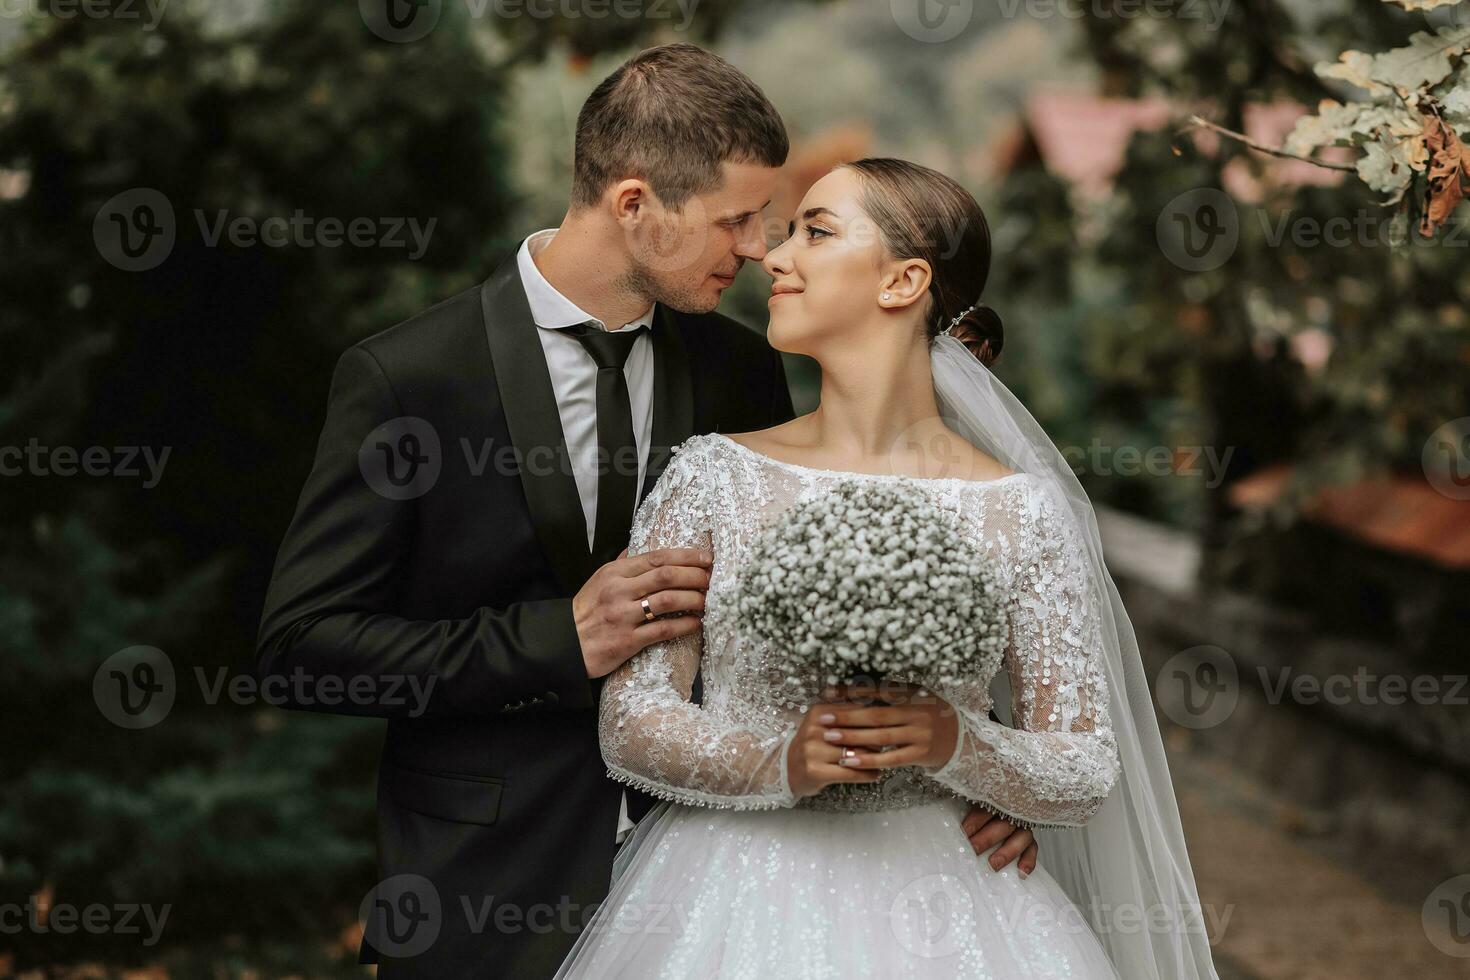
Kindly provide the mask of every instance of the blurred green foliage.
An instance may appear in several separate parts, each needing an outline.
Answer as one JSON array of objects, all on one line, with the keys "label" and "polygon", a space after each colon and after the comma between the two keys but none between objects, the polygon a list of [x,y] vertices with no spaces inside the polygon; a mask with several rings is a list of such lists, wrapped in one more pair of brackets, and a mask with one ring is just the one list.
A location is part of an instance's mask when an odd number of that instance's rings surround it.
[{"label": "blurred green foliage", "polygon": [[[114,17],[36,18],[6,55],[0,109],[0,167],[29,172],[29,189],[0,205],[0,444],[170,450],[162,480],[147,489],[142,478],[23,474],[1,482],[0,535],[7,561],[0,570],[4,762],[0,772],[0,902],[46,893],[58,904],[141,902],[172,907],[162,945],[149,949],[135,936],[23,931],[6,939],[20,963],[96,960],[163,962],[188,975],[210,961],[316,973],[356,950],[326,943],[350,923],[372,880],[372,786],[377,725],[347,719],[290,715],[261,703],[206,702],[221,673],[247,673],[269,566],[310,460],[332,363],[343,347],[474,282],[505,249],[495,241],[511,202],[498,123],[504,72],[449,23],[416,44],[388,44],[367,31],[354,5],[293,0],[221,30],[197,3],[167,12],[151,31]],[[395,248],[211,246],[203,231],[220,213],[258,220],[300,212],[315,217],[434,220],[430,248],[413,262]],[[138,643],[163,648],[177,672],[178,701],[162,723],[138,732],[111,726],[92,699],[92,676],[107,655]],[[93,218],[108,199],[137,186],[158,189],[174,208],[178,238],[165,263],[142,273],[114,268],[93,243]]]},{"label": "blurred green foliage", "polygon": [[[1275,185],[1266,170],[1272,159],[1227,139],[1206,154],[1183,129],[1189,112],[1201,112],[1227,128],[1244,132],[1247,106],[1282,99],[1308,106],[1341,93],[1315,74],[1311,66],[1349,48],[1390,48],[1427,27],[1425,17],[1381,3],[1351,4],[1331,15],[1314,5],[1278,0],[1245,0],[1225,6],[1220,23],[1198,16],[1123,17],[1107,7],[1069,0],[1082,28],[1078,56],[1096,60],[1103,95],[1125,98],[1165,96],[1177,110],[1171,127],[1135,133],[1109,198],[1087,216],[1072,215],[1062,186],[1036,186],[1037,168],[1021,168],[1004,183],[997,225],[1025,228],[993,279],[1021,297],[1029,329],[1077,352],[1049,351],[1019,377],[1026,385],[1056,366],[1065,399],[1038,398],[1038,413],[1063,445],[1097,437],[1110,446],[1208,446],[1231,461],[1219,488],[1177,477],[1080,475],[1095,497],[1198,528],[1211,550],[1206,574],[1331,611],[1337,599],[1302,581],[1284,581],[1273,569],[1297,566],[1262,542],[1286,538],[1306,501],[1321,488],[1388,471],[1422,476],[1421,452],[1432,431],[1470,410],[1470,277],[1465,276],[1465,206],[1453,226],[1432,240],[1412,235],[1418,203],[1410,198],[1398,213],[1352,176],[1334,186]],[[1161,245],[1159,220],[1173,200],[1196,189],[1227,187],[1226,168],[1242,165],[1266,189],[1259,201],[1235,201],[1239,243],[1219,268],[1191,272],[1169,259]],[[1295,464],[1293,480],[1267,516],[1239,514],[1227,501],[1232,482],[1277,462]],[[1347,220],[1350,231],[1337,243],[1297,236]],[[1083,224],[1089,232],[1076,242],[1063,237]],[[1044,274],[1017,274],[1040,264]]]},{"label": "blurred green foliage", "polygon": [[[543,165],[556,144],[518,171],[512,143],[547,136],[517,132],[509,106],[552,55],[602,67],[614,51],[667,38],[668,22],[632,18],[467,18],[467,6],[445,3],[440,26],[415,43],[389,43],[367,30],[355,3],[260,0],[253,4],[175,4],[151,30],[112,17],[30,17],[0,61],[0,446],[145,447],[171,450],[163,480],[25,475],[0,479],[0,690],[7,692],[0,716],[0,901],[171,904],[164,944],[143,949],[135,936],[33,933],[5,937],[18,965],[67,961],[162,962],[181,975],[351,971],[351,938],[338,939],[372,881],[372,787],[379,724],[207,699],[219,671],[247,673],[269,566],[309,464],[332,364],[342,348],[479,280],[529,229],[552,214],[566,172]],[[1186,273],[1160,256],[1155,221],[1170,199],[1195,187],[1218,187],[1238,145],[1209,158],[1166,131],[1134,138],[1113,199],[1099,216],[1074,214],[1065,184],[1038,167],[1018,170],[985,197],[997,250],[989,288],[1012,333],[998,370],[1064,447],[1212,445],[1235,450],[1227,481],[1283,459],[1303,464],[1287,508],[1315,486],[1385,467],[1413,470],[1428,432],[1467,410],[1468,291],[1462,252],[1451,248],[1305,247],[1266,240],[1276,221],[1383,212],[1361,184],[1295,189],[1243,212],[1241,245],[1215,272]],[[1214,98],[1220,123],[1239,130],[1245,103],[1280,94],[1310,105],[1328,92],[1309,66],[1367,38],[1402,39],[1422,24],[1373,2],[1330,18],[1277,0],[1236,0],[1217,31],[1189,18],[1083,17],[1081,59],[1095,59],[1107,94]],[[1216,550],[1218,572],[1289,596],[1303,584],[1272,579],[1272,569],[1303,567],[1278,525],[1243,526],[1218,489],[1174,478],[1106,478],[1082,472],[1095,498],[1198,527]],[[411,260],[403,248],[209,245],[201,228],[228,217],[433,220],[427,251]],[[905,77],[928,99],[930,49],[884,25],[880,47],[843,51],[836,83],[806,37],[780,37],[771,49],[812,128],[828,113],[815,86],[846,87],[877,100],[894,82],[864,66],[902,47]],[[141,643],[165,650],[177,671],[179,700],[162,724],[136,732],[111,725],[91,698],[94,672],[110,653]],[[161,191],[175,212],[178,239],[165,263],[129,273],[105,261],[94,240],[94,217],[115,196],[143,186]],[[967,149],[977,94],[953,84],[933,125],[901,100],[873,109],[935,132],[936,153]],[[700,3],[686,39],[712,38],[739,14],[782,17],[786,3]],[[1309,328],[1332,337],[1332,357],[1312,373],[1291,353],[1294,335]],[[730,305],[758,327],[763,290],[745,289]],[[955,78],[980,78],[995,49],[975,49]],[[548,88],[538,94],[574,117],[576,96]],[[23,193],[2,192],[24,173]]]},{"label": "blurred green foliage", "polygon": [[[671,25],[695,41],[714,35],[738,3],[703,3],[673,26],[666,18],[487,16],[481,5],[441,4],[437,27],[413,43],[393,43],[370,30],[357,4],[290,0],[172,3],[155,22],[142,22],[143,3],[100,0],[98,5],[26,8],[19,37],[0,38],[0,446],[143,448],[170,453],[161,478],[61,476],[30,471],[0,480],[0,605],[3,761],[0,765],[0,902],[170,906],[162,944],[146,948],[140,936],[26,929],[7,937],[3,967],[90,962],[159,964],[179,975],[358,973],[350,926],[373,879],[373,778],[380,727],[376,721],[285,713],[250,696],[237,703],[216,686],[252,670],[254,632],[275,551],[310,463],[332,366],[341,349],[482,279],[520,238],[506,107],[512,73],[557,51],[577,59],[658,39]],[[93,678],[108,655],[139,644],[162,648],[176,672],[177,701],[163,722],[139,731],[111,725],[93,698]],[[116,195],[156,189],[172,208],[176,239],[164,262],[144,271],[124,271],[105,258],[93,222]],[[221,221],[290,220],[432,221],[427,248],[328,246],[322,238],[268,245],[210,239]]]}]

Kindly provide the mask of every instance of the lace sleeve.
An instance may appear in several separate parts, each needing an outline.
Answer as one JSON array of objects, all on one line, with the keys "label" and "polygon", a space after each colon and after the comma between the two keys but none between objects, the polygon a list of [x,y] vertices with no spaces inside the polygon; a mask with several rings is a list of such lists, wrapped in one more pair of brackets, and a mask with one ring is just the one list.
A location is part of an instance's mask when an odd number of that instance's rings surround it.
[{"label": "lace sleeve", "polygon": [[[602,754],[611,777],[662,798],[695,805],[739,809],[765,809],[795,805],[786,774],[786,749],[791,733],[777,734],[718,721],[703,706],[690,703],[693,680],[702,656],[703,628],[670,641],[652,644],[628,660],[608,677],[600,697],[599,732]],[[703,478],[702,454],[687,445],[677,453],[635,517],[628,554],[635,555],[661,548],[712,547],[710,487]],[[717,566],[722,557],[716,550],[714,560]]]},{"label": "lace sleeve", "polygon": [[1121,772],[1108,710],[1108,686],[1102,670],[1103,653],[1098,595],[1087,574],[1082,542],[1065,507],[1049,492],[1025,495],[1029,503],[1020,510],[1015,531],[1021,542],[1010,609],[1010,636],[1005,655],[1013,694],[1013,729],[990,720],[988,686],[979,683],[955,690],[939,690],[956,708],[961,726],[955,752],[943,767],[919,767],[929,777],[1015,823],[1033,827],[1065,827],[1083,825],[1101,806]]}]

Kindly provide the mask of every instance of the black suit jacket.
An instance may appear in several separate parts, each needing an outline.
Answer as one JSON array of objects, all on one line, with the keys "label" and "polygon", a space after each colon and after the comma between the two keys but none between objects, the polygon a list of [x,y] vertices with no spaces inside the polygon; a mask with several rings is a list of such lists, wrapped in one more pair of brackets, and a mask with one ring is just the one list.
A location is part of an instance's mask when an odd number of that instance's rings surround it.
[{"label": "black suit jacket", "polygon": [[[483,283],[348,349],[337,363],[316,457],[274,568],[258,642],[258,674],[283,679],[294,707],[387,718],[378,789],[380,885],[369,906],[362,960],[379,963],[381,977],[550,976],[609,887],[621,786],[607,777],[596,734],[597,682],[587,678],[570,599],[595,569],[545,360],[513,255]],[[686,315],[658,305],[654,321],[653,440],[643,494],[666,467],[670,447],[697,433],[761,429],[793,416],[780,356],[761,337],[720,314]],[[426,700],[415,698],[410,680],[432,688]]]}]

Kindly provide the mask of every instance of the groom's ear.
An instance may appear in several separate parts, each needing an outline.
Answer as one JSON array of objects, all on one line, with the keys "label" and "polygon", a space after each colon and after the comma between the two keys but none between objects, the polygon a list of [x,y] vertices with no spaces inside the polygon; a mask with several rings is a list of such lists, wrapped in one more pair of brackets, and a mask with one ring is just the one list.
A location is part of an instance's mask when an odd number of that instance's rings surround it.
[{"label": "groom's ear", "polygon": [[649,217],[652,211],[657,207],[658,199],[647,182],[639,178],[626,178],[612,184],[609,188],[604,200],[611,213],[613,219],[620,224],[639,222]]}]

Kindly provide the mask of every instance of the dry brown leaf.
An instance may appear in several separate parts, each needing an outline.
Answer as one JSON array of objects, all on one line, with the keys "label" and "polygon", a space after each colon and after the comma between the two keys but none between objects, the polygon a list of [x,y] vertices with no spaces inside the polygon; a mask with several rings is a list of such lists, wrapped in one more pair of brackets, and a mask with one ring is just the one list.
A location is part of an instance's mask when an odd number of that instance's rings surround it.
[{"label": "dry brown leaf", "polygon": [[1429,153],[1425,207],[1419,230],[1424,237],[1432,237],[1459,205],[1465,196],[1461,177],[1470,179],[1470,157],[1455,131],[1436,115],[1427,113],[1424,117],[1425,144]]}]

